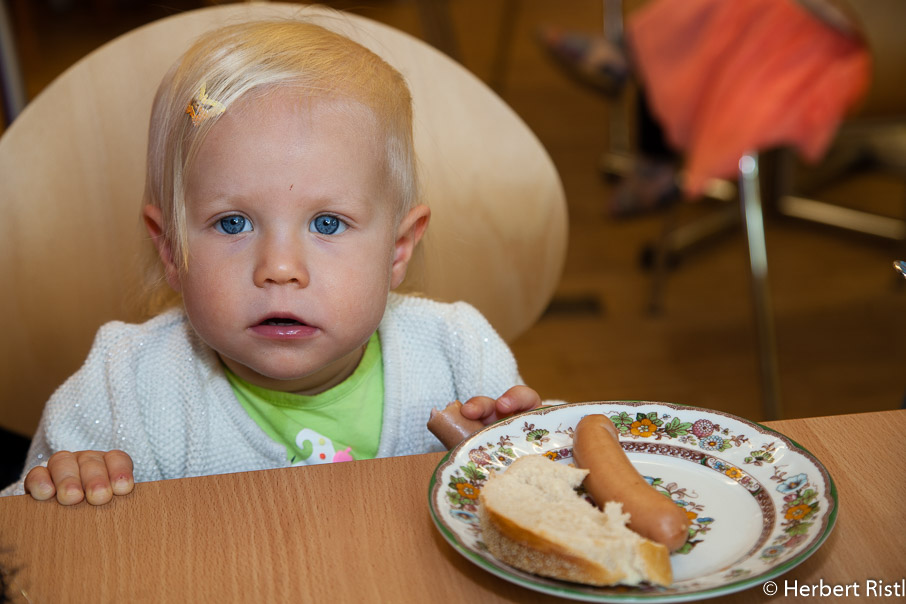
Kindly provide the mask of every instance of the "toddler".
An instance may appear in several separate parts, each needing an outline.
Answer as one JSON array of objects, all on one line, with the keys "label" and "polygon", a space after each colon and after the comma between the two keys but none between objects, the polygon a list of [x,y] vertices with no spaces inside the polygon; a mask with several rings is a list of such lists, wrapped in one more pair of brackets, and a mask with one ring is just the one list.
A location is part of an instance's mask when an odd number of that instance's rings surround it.
[{"label": "toddler", "polygon": [[100,328],[85,365],[59,388],[48,403],[28,455],[25,476],[2,494],[30,493],[35,499],[102,504],[133,489],[133,482],[420,453],[443,449],[425,427],[431,409],[453,400],[467,401],[462,415],[485,422],[541,405],[537,393],[522,384],[512,354],[484,318],[466,303],[446,304],[391,292],[402,283],[410,259],[429,222],[430,210],[418,201],[410,93],[401,75],[376,55],[341,35],[303,21],[235,24],[202,36],[163,78],[152,108],[143,217],[158,257],[159,281],[179,294],[178,303],[141,325],[112,322]]}]

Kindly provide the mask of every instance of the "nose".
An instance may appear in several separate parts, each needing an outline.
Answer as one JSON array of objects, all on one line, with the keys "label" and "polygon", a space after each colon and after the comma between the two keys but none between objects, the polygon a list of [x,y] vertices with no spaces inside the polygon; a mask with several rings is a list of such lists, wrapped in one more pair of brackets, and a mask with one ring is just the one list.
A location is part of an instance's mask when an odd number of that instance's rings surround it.
[{"label": "nose", "polygon": [[266,287],[272,285],[294,285],[298,287],[305,287],[309,284],[310,278],[303,251],[302,242],[290,236],[263,237],[260,241],[254,274],[254,282],[257,287]]}]

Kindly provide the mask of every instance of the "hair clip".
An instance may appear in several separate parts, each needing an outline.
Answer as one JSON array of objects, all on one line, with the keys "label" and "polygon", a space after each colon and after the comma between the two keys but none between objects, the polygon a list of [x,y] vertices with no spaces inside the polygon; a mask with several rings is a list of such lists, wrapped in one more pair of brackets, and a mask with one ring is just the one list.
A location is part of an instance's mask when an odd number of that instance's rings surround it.
[{"label": "hair clip", "polygon": [[197,126],[209,117],[219,115],[225,111],[225,106],[221,103],[215,100],[209,98],[206,94],[206,84],[202,84],[196,98],[191,101],[186,108],[185,113],[191,116],[193,126]]}]

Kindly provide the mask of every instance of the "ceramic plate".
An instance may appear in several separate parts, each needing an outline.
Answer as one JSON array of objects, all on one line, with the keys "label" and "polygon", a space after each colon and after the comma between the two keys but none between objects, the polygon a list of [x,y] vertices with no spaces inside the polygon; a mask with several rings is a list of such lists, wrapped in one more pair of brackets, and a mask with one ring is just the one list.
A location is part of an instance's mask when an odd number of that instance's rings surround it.
[{"label": "ceramic plate", "polygon": [[[649,402],[595,402],[546,407],[498,422],[472,435],[447,454],[436,469],[429,486],[429,503],[433,520],[447,541],[469,560],[497,576],[530,589],[572,599],[600,602],[677,602],[705,599],[750,588],[788,571],[814,553],[832,531],[837,511],[837,495],[832,479],[819,461],[799,445],[773,430],[729,414],[687,406]],[[502,471],[520,455],[542,454],[560,463],[572,463],[573,429],[583,416],[594,413],[606,414],[621,431],[621,444],[634,465],[654,487],[684,507],[692,522],[688,542],[671,556],[675,582],[666,589],[652,586],[601,588],[548,579],[521,571],[495,559],[484,546],[477,515],[479,493],[491,470]]]}]

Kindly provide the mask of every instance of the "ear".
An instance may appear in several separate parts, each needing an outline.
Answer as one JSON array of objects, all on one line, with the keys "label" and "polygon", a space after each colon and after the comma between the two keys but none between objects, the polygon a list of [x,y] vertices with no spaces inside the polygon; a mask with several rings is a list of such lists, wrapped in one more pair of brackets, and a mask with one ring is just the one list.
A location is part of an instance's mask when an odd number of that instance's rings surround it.
[{"label": "ear", "polygon": [[406,272],[416,246],[422,237],[428,225],[430,218],[430,209],[425,204],[420,204],[411,209],[401,221],[397,230],[391,273],[391,289],[398,287],[406,276]]},{"label": "ear", "polygon": [[182,291],[179,276],[179,268],[174,261],[171,246],[165,234],[161,208],[148,204],[143,207],[143,220],[163,264],[165,277],[171,288],[178,292]]}]

